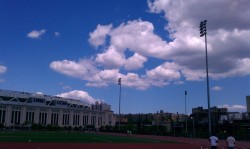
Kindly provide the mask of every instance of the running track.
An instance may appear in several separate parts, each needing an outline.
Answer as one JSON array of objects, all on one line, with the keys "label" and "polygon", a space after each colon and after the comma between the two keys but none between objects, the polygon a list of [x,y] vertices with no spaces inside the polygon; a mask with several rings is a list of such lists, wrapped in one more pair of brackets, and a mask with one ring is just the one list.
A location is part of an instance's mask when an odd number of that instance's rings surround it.
[{"label": "running track", "polygon": [[[180,142],[196,146],[195,148],[198,147],[200,149],[210,149],[209,139],[202,139],[190,138],[178,137],[160,136],[142,135],[138,135],[134,134],[130,137],[143,138],[153,139],[162,140],[166,140]],[[236,139],[235,149],[250,149],[250,142],[244,141],[237,141]],[[217,149],[227,149],[226,141],[224,140],[219,140]],[[126,134],[119,134],[113,133],[110,135],[115,135],[126,136]]]}]

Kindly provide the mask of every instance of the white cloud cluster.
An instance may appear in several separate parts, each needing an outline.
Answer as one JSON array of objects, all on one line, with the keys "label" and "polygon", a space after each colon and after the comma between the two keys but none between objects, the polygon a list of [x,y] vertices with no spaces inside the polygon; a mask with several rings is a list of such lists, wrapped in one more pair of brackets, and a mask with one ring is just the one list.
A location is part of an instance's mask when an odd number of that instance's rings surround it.
[{"label": "white cloud cluster", "polygon": [[[193,71],[198,78],[203,78],[202,73],[198,73],[204,69],[204,39],[199,37],[199,23],[205,19],[207,19],[208,51],[210,75],[214,78],[224,78],[232,76],[246,75],[250,75],[250,50],[249,52],[250,45],[248,41],[250,37],[250,23],[247,17],[250,13],[247,5],[250,5],[250,2],[245,0],[234,2],[226,0],[217,1],[213,0],[200,3],[198,0],[178,0],[174,1],[168,0],[155,0],[153,1],[148,1],[149,10],[153,13],[163,13],[168,23],[166,26],[166,30],[170,33],[173,40],[171,43],[174,52],[173,55],[175,62]],[[184,72],[184,76],[189,74]]]},{"label": "white cloud cluster", "polygon": [[42,35],[46,33],[46,30],[44,29],[40,30],[34,30],[28,33],[27,36],[28,37],[34,39],[39,39]]},{"label": "white cloud cluster", "polygon": [[98,99],[96,99],[90,96],[87,92],[79,90],[73,90],[73,91],[62,93],[55,96],[57,96],[61,97],[74,99],[86,102],[87,103],[92,104],[96,102],[97,101],[101,101]]},{"label": "white cloud cluster", "polygon": [[[35,39],[39,39],[48,31],[46,29],[42,29],[40,30],[34,30],[28,33],[27,36],[29,38]],[[53,33],[54,37],[60,37],[60,32],[55,32]]]},{"label": "white cloud cluster", "polygon": [[[87,85],[97,87],[117,83],[117,78],[122,78],[122,82],[124,86],[133,87],[139,89],[146,89],[152,86],[164,86],[170,83],[181,84],[183,80],[194,81],[204,80],[205,76],[205,47],[204,38],[199,38],[199,25],[200,21],[207,19],[209,69],[210,77],[216,79],[234,76],[239,76],[250,75],[250,42],[247,41],[250,39],[250,23],[247,18],[250,14],[248,7],[250,2],[246,0],[232,2],[227,0],[220,0],[222,1],[213,0],[201,3],[199,0],[155,0],[153,1],[148,1],[149,11],[152,13],[159,13],[163,14],[168,23],[166,26],[166,34],[169,34],[171,41],[166,41],[154,33],[154,25],[150,22],[139,19],[125,22],[116,27],[111,24],[107,25],[97,25],[97,28],[89,34],[89,43],[97,48],[101,46],[103,50],[90,59],[84,59],[77,61],[64,60],[62,61],[55,61],[50,64],[51,68],[56,71],[70,76],[79,78],[88,81]],[[149,69],[144,66],[152,59],[159,59],[164,63]]]},{"label": "white cloud cluster", "polygon": [[[136,73],[129,72],[132,70],[136,71],[144,67],[144,63],[148,61],[147,57],[164,58],[164,54],[165,56],[169,50],[169,48],[165,49],[167,42],[162,40],[161,38],[153,33],[153,27],[152,23],[145,21],[139,20],[135,20],[124,23],[117,27],[118,28],[111,29],[111,25],[106,26],[102,26],[98,25],[96,30],[90,34],[89,42],[93,45],[97,47],[103,45],[106,36],[110,36],[110,45],[102,53],[98,53],[95,58],[89,59],[82,59],[77,62],[68,60],[59,61],[55,61],[50,64],[51,68],[56,71],[70,76],[79,78],[88,81],[87,86],[93,86],[97,87],[102,86],[106,86],[111,83],[117,84],[117,78],[121,77],[123,82],[123,86],[133,87],[139,89],[145,89],[151,86],[163,86],[169,84],[164,79],[171,81],[180,78],[180,74],[176,71],[168,70],[168,68],[165,68],[166,72],[167,70],[169,75],[162,76],[162,80],[151,75],[140,75]],[[126,56],[125,52],[128,49],[135,54],[131,56]],[[120,68],[123,68],[129,73],[125,74],[120,73]],[[172,75],[178,75],[176,76],[170,76]]]}]

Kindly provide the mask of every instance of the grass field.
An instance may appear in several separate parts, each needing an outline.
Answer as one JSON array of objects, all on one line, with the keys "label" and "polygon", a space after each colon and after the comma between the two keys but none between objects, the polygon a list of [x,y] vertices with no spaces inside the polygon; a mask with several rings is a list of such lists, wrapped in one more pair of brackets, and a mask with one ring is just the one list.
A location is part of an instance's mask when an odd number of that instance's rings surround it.
[{"label": "grass field", "polygon": [[73,132],[70,133],[66,132],[4,132],[0,133],[0,142],[47,142],[56,143],[54,142],[61,143],[173,143],[177,143],[177,142],[161,140],[150,139],[140,138],[125,136],[118,136],[103,134],[95,133],[83,132],[79,133]]},{"label": "grass field", "polygon": [[[113,134],[107,133],[103,133],[77,132],[70,132],[72,133],[64,132],[45,132],[47,131],[33,132],[35,131],[30,132],[18,131],[14,132],[10,131],[0,132],[0,149],[63,149],[77,149],[81,148],[94,149],[101,149],[105,148],[112,149],[164,149],[168,148],[181,149],[203,149],[210,148],[210,146],[208,139],[188,138],[176,137],[162,136],[140,135],[134,134],[131,136],[126,136],[126,134],[114,133]],[[236,148],[250,149],[250,143],[237,141]],[[219,148],[227,148],[225,140],[219,140]]]}]

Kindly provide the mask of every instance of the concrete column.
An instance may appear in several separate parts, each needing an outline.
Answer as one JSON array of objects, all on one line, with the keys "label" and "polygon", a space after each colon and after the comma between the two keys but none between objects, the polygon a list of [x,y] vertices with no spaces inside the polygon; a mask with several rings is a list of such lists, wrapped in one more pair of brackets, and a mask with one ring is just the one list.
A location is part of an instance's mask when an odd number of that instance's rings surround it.
[{"label": "concrete column", "polygon": [[59,110],[58,124],[58,126],[62,127],[63,125],[62,126],[63,118],[63,110]]},{"label": "concrete column", "polygon": [[79,126],[83,126],[83,112],[81,111],[79,115],[80,115],[79,120]]},{"label": "concrete column", "polygon": [[95,127],[98,128],[98,113],[96,113],[95,122]]},{"label": "concrete column", "polygon": [[34,113],[35,111],[34,116],[34,122],[35,124],[39,124],[39,115],[40,111],[39,108],[36,107]]},{"label": "concrete column", "polygon": [[73,111],[70,111],[69,116],[69,126],[72,126],[73,128],[73,115],[74,115]]},{"label": "concrete column", "polygon": [[11,125],[11,115],[12,111],[11,106],[6,106],[6,110],[5,123],[4,125],[8,127],[12,126]]},{"label": "concrete column", "polygon": [[52,124],[51,123],[51,119],[52,109],[48,109],[47,111],[46,109],[47,116],[46,125]]},{"label": "concrete column", "polygon": [[21,107],[21,112],[20,123],[21,125],[25,123],[26,119],[26,117],[27,107],[23,107],[25,106]]},{"label": "concrete column", "polygon": [[93,113],[89,112],[88,117],[88,125],[92,124],[91,123],[91,118],[92,114]]}]

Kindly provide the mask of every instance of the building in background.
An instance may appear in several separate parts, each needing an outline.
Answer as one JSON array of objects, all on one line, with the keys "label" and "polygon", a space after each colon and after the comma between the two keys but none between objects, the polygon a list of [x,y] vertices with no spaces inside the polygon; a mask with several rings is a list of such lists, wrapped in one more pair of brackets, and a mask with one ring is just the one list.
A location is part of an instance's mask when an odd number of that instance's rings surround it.
[{"label": "building in background", "polygon": [[76,127],[80,127],[92,126],[95,128],[100,128],[101,126],[110,125],[115,126],[115,115],[111,110],[111,106],[105,103],[101,103],[89,104],[79,100],[72,99],[46,95],[40,94],[35,94],[23,92],[4,90],[0,90],[0,124],[2,124],[6,127],[10,127],[17,126],[35,124],[39,124],[44,126],[51,125],[63,127],[67,126]]},{"label": "building in background", "polygon": [[[203,109],[203,107],[196,107],[198,108],[193,108],[192,111],[192,115],[195,119],[195,121],[201,124],[204,123],[208,123],[208,109]],[[215,124],[219,122],[220,120],[221,122],[221,116],[223,116],[228,115],[228,111],[227,108],[222,108],[212,107],[210,108],[211,116],[211,120],[212,124]]]},{"label": "building in background", "polygon": [[246,96],[246,101],[247,109],[247,113],[250,113],[250,96]]}]

